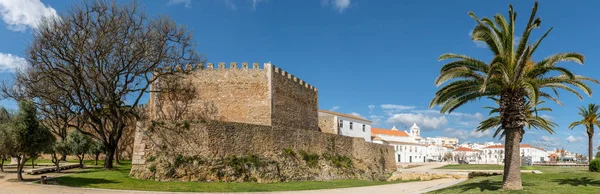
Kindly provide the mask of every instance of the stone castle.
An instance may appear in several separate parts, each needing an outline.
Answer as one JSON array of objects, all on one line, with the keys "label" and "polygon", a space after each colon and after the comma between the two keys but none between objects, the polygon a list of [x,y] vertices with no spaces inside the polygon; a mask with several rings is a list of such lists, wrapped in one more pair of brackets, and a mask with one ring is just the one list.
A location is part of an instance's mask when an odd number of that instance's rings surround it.
[{"label": "stone castle", "polygon": [[[388,173],[395,170],[394,150],[391,146],[369,143],[362,139],[320,132],[318,125],[318,90],[313,86],[270,63],[265,63],[262,69],[257,62],[250,67],[248,63],[243,62],[240,69],[235,61],[227,68],[225,63],[221,62],[215,68],[213,63],[204,65],[169,68],[155,72],[181,75],[174,78],[182,84],[193,88],[187,96],[167,97],[152,93],[146,108],[148,120],[137,122],[131,176],[142,179],[189,181],[216,181],[239,182],[247,181],[270,182],[305,180],[357,179],[385,180]],[[178,114],[174,113],[163,114],[179,107],[184,100],[188,103],[184,106],[187,112],[180,117],[161,117],[161,115]],[[152,87],[158,87],[169,79],[160,77]],[[175,103],[164,103],[172,99]]]},{"label": "stone castle", "polygon": [[[191,114],[203,111],[205,104],[210,104],[215,110],[213,114],[222,121],[264,125],[276,127],[312,130],[318,130],[318,92],[316,88],[295,76],[269,63],[265,63],[261,70],[259,63],[254,63],[249,68],[249,63],[243,62],[240,69],[236,62],[231,62],[228,69],[223,61],[215,68],[213,63],[208,63],[205,68],[202,63],[195,67],[188,65],[185,69],[176,66],[175,71],[187,71],[191,72],[183,78],[197,90],[196,95],[189,107]],[[152,93],[148,105],[151,115],[156,115],[156,109],[152,110],[158,100],[156,93]],[[170,67],[162,73],[174,71]]]}]

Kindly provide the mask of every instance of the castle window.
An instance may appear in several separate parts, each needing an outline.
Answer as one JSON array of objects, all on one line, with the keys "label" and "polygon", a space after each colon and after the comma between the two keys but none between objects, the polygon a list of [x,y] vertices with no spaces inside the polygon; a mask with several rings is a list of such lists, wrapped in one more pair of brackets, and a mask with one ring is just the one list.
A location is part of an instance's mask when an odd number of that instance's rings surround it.
[{"label": "castle window", "polygon": [[366,127],[363,123],[362,127],[362,131],[365,132],[366,131]]},{"label": "castle window", "polygon": [[351,131],[353,128],[353,122],[350,122],[349,127]]}]

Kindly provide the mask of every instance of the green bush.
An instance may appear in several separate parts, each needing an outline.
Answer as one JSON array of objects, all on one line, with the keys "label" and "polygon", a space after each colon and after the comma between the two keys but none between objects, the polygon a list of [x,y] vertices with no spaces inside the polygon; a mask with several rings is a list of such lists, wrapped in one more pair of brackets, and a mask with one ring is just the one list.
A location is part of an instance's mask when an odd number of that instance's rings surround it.
[{"label": "green bush", "polygon": [[325,159],[330,161],[335,167],[342,168],[347,168],[352,167],[352,161],[349,157],[341,155],[336,155],[338,154],[333,155],[329,154],[324,154],[323,156]]},{"label": "green bush", "polygon": [[157,172],[156,171],[156,164],[152,164],[151,167],[150,165],[148,169],[153,173]]},{"label": "green bush", "polygon": [[600,172],[600,159],[595,159],[591,161],[589,165],[589,170],[593,172]]},{"label": "green bush", "polygon": [[284,148],[283,151],[283,153],[281,153],[285,156],[290,157],[295,157],[296,155],[296,153],[290,148]]},{"label": "green bush", "polygon": [[306,162],[309,167],[313,167],[317,166],[319,158],[319,155],[317,154],[310,154],[302,150],[299,151],[299,152],[302,157],[302,159]]}]

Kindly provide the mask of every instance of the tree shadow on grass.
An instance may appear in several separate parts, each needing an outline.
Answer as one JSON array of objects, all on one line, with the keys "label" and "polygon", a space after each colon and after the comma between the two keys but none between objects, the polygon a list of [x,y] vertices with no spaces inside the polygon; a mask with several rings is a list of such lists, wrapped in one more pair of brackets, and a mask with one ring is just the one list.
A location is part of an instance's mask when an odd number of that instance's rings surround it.
[{"label": "tree shadow on grass", "polygon": [[59,177],[50,181],[56,182],[60,185],[70,186],[75,187],[85,187],[90,185],[101,184],[118,183],[118,182],[110,180],[99,178],[89,178],[71,177],[65,176],[67,177]]},{"label": "tree shadow on grass", "polygon": [[[460,189],[463,192],[472,191],[476,190],[480,192],[485,192],[502,190],[502,181],[484,180],[480,181],[467,184],[455,186],[454,188]],[[535,186],[535,184],[525,183],[521,184],[525,187]]]},{"label": "tree shadow on grass", "polygon": [[460,189],[464,192],[476,189],[480,191],[479,192],[491,191],[495,191],[501,189],[502,183],[502,181],[498,181],[482,180],[484,181],[475,182],[458,186],[455,187],[459,189]]},{"label": "tree shadow on grass", "polygon": [[563,185],[567,184],[573,186],[600,186],[600,180],[591,179],[587,177],[583,177],[579,178],[574,178],[556,179],[552,180],[553,182],[557,182],[558,184]]}]

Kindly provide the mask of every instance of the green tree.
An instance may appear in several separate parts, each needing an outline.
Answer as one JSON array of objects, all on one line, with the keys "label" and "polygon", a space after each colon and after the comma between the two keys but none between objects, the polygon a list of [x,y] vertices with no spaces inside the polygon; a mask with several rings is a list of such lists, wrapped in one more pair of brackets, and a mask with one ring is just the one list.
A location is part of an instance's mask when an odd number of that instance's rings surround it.
[{"label": "green tree", "polygon": [[10,143],[10,139],[8,139],[8,134],[7,136],[8,129],[10,125],[11,120],[11,116],[9,112],[3,107],[0,106],[0,172],[4,172],[3,166],[5,161],[8,157],[10,153],[9,151],[11,148]]},{"label": "green tree", "polygon": [[[190,31],[184,26],[178,25],[168,17],[160,16],[153,18],[147,15],[134,3],[118,3],[114,1],[96,0],[86,0],[73,5],[58,17],[43,19],[36,29],[27,48],[26,57],[27,63],[23,71],[17,72],[13,84],[3,84],[0,89],[5,96],[18,99],[23,97],[33,99],[44,106],[55,106],[61,111],[67,111],[69,115],[76,115],[75,119],[81,122],[85,129],[76,129],[104,143],[106,154],[104,168],[112,170],[116,149],[129,120],[125,115],[134,112],[136,108],[150,91],[150,86],[166,74],[153,74],[154,71],[180,65],[195,65],[204,61],[195,50],[196,44]],[[120,102],[127,102],[128,108],[121,106]]]},{"label": "green tree", "polygon": [[19,101],[19,111],[8,130],[7,134],[12,142],[11,144],[10,155],[17,159],[17,177],[19,181],[23,181],[22,172],[23,168],[28,158],[35,157],[51,148],[55,140],[55,138],[49,130],[41,125],[40,124],[37,117],[37,112],[35,107],[31,101]]},{"label": "green tree", "polygon": [[[552,109],[545,107],[536,107],[544,103],[544,101],[539,101],[537,106],[532,104],[530,101],[527,101],[525,105],[525,110],[526,122],[525,126],[529,129],[533,128],[536,129],[540,129],[546,131],[551,134],[555,133],[553,129],[559,125],[551,121],[537,115],[538,112],[545,111],[552,111]],[[482,132],[487,130],[496,129],[493,136],[494,138],[500,135],[500,140],[506,135],[504,130],[501,127],[501,117],[497,114],[501,111],[499,107],[483,107],[490,109],[489,115],[494,115],[481,122],[477,129],[477,130]],[[499,99],[494,99],[497,104]],[[526,131],[521,131],[522,135]]]},{"label": "green tree", "polygon": [[90,148],[92,145],[92,139],[88,136],[78,131],[72,131],[67,138],[68,146],[70,149],[72,154],[77,156],[78,157],[80,166],[83,168],[83,161],[85,157],[85,154],[89,152]]},{"label": "green tree", "polygon": [[99,157],[100,154],[105,152],[104,149],[105,151],[104,144],[103,146],[102,142],[97,141],[93,141],[93,142],[89,151],[89,155],[90,154],[95,156],[95,165],[98,165],[98,161]]},{"label": "green tree", "polygon": [[[532,61],[532,56],[544,38],[548,35],[552,28],[547,31],[536,42],[529,42],[529,37],[533,30],[539,27],[542,19],[536,17],[538,3],[536,2],[523,32],[520,36],[520,40],[515,40],[515,27],[516,13],[509,4],[508,20],[501,14],[497,14],[493,19],[487,18],[479,18],[471,12],[468,13],[477,23],[472,32],[472,40],[484,42],[493,55],[489,63],[465,55],[453,54],[442,54],[438,60],[453,60],[442,67],[439,75],[434,82],[438,86],[448,83],[438,90],[430,104],[430,108],[441,106],[440,113],[449,113],[461,106],[484,97],[494,97],[499,98],[500,117],[501,128],[506,131],[505,150],[506,154],[503,177],[503,188],[509,190],[522,190],[522,185],[520,173],[520,144],[526,123],[526,102],[530,100],[532,104],[537,104],[540,98],[546,98],[561,103],[553,94],[560,89],[573,93],[581,99],[581,95],[573,87],[580,88],[586,95],[591,95],[591,89],[584,81],[599,82],[593,79],[574,74],[566,68],[556,66],[557,62],[570,61],[582,64],[584,60],[584,56],[578,53],[563,53],[552,55],[536,63]],[[541,90],[543,88],[549,88],[552,92]]]},{"label": "green tree", "polygon": [[583,117],[581,120],[577,121],[574,122],[569,125],[569,129],[571,129],[571,130],[575,127],[581,125],[585,126],[588,137],[588,158],[593,158],[593,144],[594,126],[599,126],[600,128],[600,121],[598,120],[600,115],[599,110],[600,110],[600,106],[596,105],[597,104],[590,103],[587,107],[583,106],[578,107],[580,116]]},{"label": "green tree", "polygon": [[71,150],[67,141],[65,140],[57,140],[52,147],[52,149],[47,153],[51,155],[51,159],[56,168],[56,172],[61,172],[60,166],[60,162],[65,160],[62,159],[62,157],[68,155],[69,154]]}]

